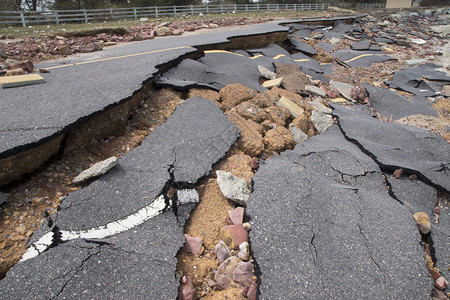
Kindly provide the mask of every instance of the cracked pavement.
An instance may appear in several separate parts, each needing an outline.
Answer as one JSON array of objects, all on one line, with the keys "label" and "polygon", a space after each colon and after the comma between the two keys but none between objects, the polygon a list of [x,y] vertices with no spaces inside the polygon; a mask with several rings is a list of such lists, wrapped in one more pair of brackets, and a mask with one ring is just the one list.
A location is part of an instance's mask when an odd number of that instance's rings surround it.
[{"label": "cracked pavement", "polygon": [[263,164],[254,177],[254,190],[248,202],[247,211],[253,227],[250,236],[252,250],[260,272],[260,287],[261,299],[327,298],[332,299],[355,298],[361,299],[374,298],[379,299],[404,298],[426,299],[432,286],[424,261],[424,255],[420,245],[420,237],[411,214],[405,206],[389,196],[383,181],[381,171],[376,163],[356,146],[348,142],[336,124],[323,134],[310,138],[306,143],[297,145],[293,151],[287,151]]},{"label": "cracked pavement", "polygon": [[[36,243],[49,232],[54,232],[51,244],[38,254],[16,265],[1,282],[0,298],[14,299],[35,298],[55,299],[88,297],[113,299],[129,298],[176,299],[178,282],[175,272],[177,261],[175,257],[184,242],[183,229],[185,219],[178,219],[175,213],[184,206],[193,209],[192,203],[181,204],[165,202],[167,183],[185,186],[196,182],[210,171],[213,164],[222,158],[238,137],[239,131],[213,102],[200,98],[191,98],[182,103],[163,125],[157,128],[139,147],[119,161],[118,165],[105,175],[87,187],[71,194],[64,201],[58,213],[35,234],[31,243]],[[135,219],[143,216],[137,211],[157,201],[159,195],[164,195],[162,204],[156,205],[155,217],[142,222]],[[132,222],[115,222],[128,217]],[[34,279],[27,280],[32,274]],[[114,226],[105,226],[114,222]],[[100,230],[91,230],[100,226]],[[184,214],[189,214],[189,208]]]}]

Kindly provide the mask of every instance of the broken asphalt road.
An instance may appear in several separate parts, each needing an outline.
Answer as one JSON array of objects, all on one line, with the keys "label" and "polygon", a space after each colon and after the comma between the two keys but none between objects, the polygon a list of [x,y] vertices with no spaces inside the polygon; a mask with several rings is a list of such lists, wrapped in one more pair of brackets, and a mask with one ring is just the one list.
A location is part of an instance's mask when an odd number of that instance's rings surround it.
[{"label": "broken asphalt road", "polygon": [[51,220],[45,233],[45,223],[33,239],[33,244],[24,255],[21,262],[14,266],[0,284],[0,299],[51,298],[106,298],[110,299],[127,298],[176,299],[179,280],[175,273],[177,262],[175,256],[184,243],[183,231],[185,216],[178,220],[178,203],[171,202],[167,194],[169,187],[182,188],[194,183],[211,170],[213,164],[222,158],[238,137],[239,132],[213,102],[200,98],[191,98],[180,104],[173,115],[145,140],[143,144],[121,160],[119,164],[105,176],[80,191],[72,193],[64,201],[60,211]]}]

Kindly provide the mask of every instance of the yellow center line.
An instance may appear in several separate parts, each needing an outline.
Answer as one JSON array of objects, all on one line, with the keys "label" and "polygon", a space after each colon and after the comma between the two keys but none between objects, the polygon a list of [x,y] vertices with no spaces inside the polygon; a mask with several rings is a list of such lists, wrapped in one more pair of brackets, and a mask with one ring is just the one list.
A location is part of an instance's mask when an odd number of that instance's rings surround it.
[{"label": "yellow center line", "polygon": [[206,54],[221,53],[225,53],[234,55],[242,57],[247,57],[241,54],[231,52],[224,50],[208,50],[203,52]]},{"label": "yellow center line", "polygon": [[52,67],[45,68],[46,70],[50,70],[67,67],[81,65],[98,62],[108,61],[113,60],[131,57],[134,57],[144,55],[157,53],[167,51],[182,49],[190,48],[195,49],[189,46],[181,46],[179,47],[170,48],[164,49],[151,51],[132,54],[126,55],[107,58],[100,59],[82,62],[65,65],[56,66]]},{"label": "yellow center line", "polygon": [[360,55],[346,61],[343,61],[346,63],[351,62],[360,58],[365,57],[372,56],[376,54],[363,54],[361,55]]}]

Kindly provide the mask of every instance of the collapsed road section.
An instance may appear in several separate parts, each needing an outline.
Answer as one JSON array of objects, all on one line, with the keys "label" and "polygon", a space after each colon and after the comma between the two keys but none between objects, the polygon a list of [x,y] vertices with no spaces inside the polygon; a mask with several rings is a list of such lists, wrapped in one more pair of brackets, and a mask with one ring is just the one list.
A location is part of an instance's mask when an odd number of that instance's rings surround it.
[{"label": "collapsed road section", "polygon": [[[288,23],[291,41],[227,51],[216,44],[201,57],[186,59],[155,79],[154,86],[181,90],[188,99],[181,103],[172,116],[106,174],[63,199],[58,212],[46,220],[31,239],[27,252],[0,283],[2,296],[14,299],[29,295],[43,295],[47,298],[105,297],[122,298],[234,299],[361,298],[444,298],[447,286],[448,270],[445,264],[448,217],[448,167],[450,148],[447,141],[432,131],[448,138],[447,131],[436,127],[424,129],[398,124],[415,117],[449,124],[444,108],[448,100],[445,90],[450,78],[435,65],[423,64],[420,74],[413,77],[414,67],[406,68],[388,47],[406,47],[402,39],[386,48],[387,33],[394,34],[386,22],[379,24],[372,16],[364,16],[357,25],[329,19],[333,26],[311,23]],[[398,24],[426,22],[427,18],[388,16]],[[429,43],[439,43],[439,38],[432,32]],[[414,53],[422,50],[412,45]],[[424,89],[432,96],[425,98]],[[375,24],[385,29],[373,29]]]}]

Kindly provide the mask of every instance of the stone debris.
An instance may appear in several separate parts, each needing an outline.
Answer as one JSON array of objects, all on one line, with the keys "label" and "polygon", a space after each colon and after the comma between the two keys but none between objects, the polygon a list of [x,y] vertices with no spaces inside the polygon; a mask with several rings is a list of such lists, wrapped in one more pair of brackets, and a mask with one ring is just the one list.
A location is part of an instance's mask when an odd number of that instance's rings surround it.
[{"label": "stone debris", "polygon": [[271,71],[265,67],[260,65],[258,65],[258,70],[264,78],[268,79],[269,80],[275,80],[277,78],[277,74]]},{"label": "stone debris", "polygon": [[276,86],[280,86],[283,80],[282,76],[281,78],[277,78],[277,79],[270,80],[263,82],[262,86],[268,89],[272,88]]},{"label": "stone debris", "polygon": [[428,234],[431,230],[431,227],[430,220],[427,214],[423,212],[418,212],[414,214],[414,218],[416,222],[416,224],[419,229],[420,233],[424,235]]},{"label": "stone debris", "polygon": [[248,232],[244,229],[242,225],[227,225],[223,227],[222,227],[220,231],[221,236],[223,241],[233,250],[237,250],[239,249],[239,245],[243,243],[244,242],[248,242]]},{"label": "stone debris", "polygon": [[326,130],[334,124],[333,118],[330,115],[314,110],[311,115],[311,121],[318,132],[321,133],[325,132]]},{"label": "stone debris", "polygon": [[194,189],[180,189],[178,190],[177,191],[177,196],[178,204],[181,205],[191,203],[198,203],[199,201],[199,196],[196,190]]},{"label": "stone debris", "polygon": [[244,208],[242,207],[238,207],[233,210],[228,210],[228,212],[230,219],[234,225],[241,225],[243,224],[244,212]]},{"label": "stone debris", "polygon": [[294,141],[298,144],[303,142],[307,140],[308,136],[306,133],[305,133],[293,123],[289,124],[289,129],[293,136]]},{"label": "stone debris", "polygon": [[310,93],[310,94],[319,96],[324,97],[327,95],[325,90],[324,90],[321,88],[314,86],[310,85],[306,85],[308,86],[305,86],[305,90]]},{"label": "stone debris", "polygon": [[278,102],[277,105],[285,108],[289,110],[292,118],[296,118],[304,113],[304,109],[294,103],[287,98],[283,96],[282,96]]},{"label": "stone debris", "polygon": [[219,170],[216,171],[217,177],[217,181],[220,187],[221,191],[225,197],[241,205],[246,205],[247,200],[250,196],[251,192],[247,185],[246,181],[233,175],[232,173]]},{"label": "stone debris", "polygon": [[72,180],[73,184],[78,184],[87,180],[104,174],[110,170],[112,168],[117,165],[118,161],[117,157],[114,156],[107,159],[97,163],[88,169],[82,172]]},{"label": "stone debris", "polygon": [[184,234],[185,239],[185,243],[181,251],[186,253],[190,253],[194,255],[199,255],[203,252],[202,239],[198,237],[193,237],[187,234]]},{"label": "stone debris", "polygon": [[330,87],[339,91],[340,94],[345,98],[353,102],[355,101],[351,96],[351,91],[355,87],[349,84],[337,81],[332,81],[334,82],[330,82]]},{"label": "stone debris", "polygon": [[186,276],[182,276],[181,283],[178,290],[178,295],[177,300],[195,300],[196,298],[195,293],[196,295],[196,291],[191,278]]},{"label": "stone debris", "polygon": [[246,261],[248,261],[250,258],[250,251],[248,242],[244,242],[239,245],[239,250],[238,257],[243,260]]},{"label": "stone debris", "polygon": [[221,239],[216,246],[215,249],[215,253],[217,258],[220,263],[222,263],[230,257],[232,256],[232,254],[227,245]]},{"label": "stone debris", "polygon": [[447,288],[448,284],[447,280],[443,277],[442,276],[438,277],[435,281],[435,285],[438,289],[442,290],[445,290]]}]

